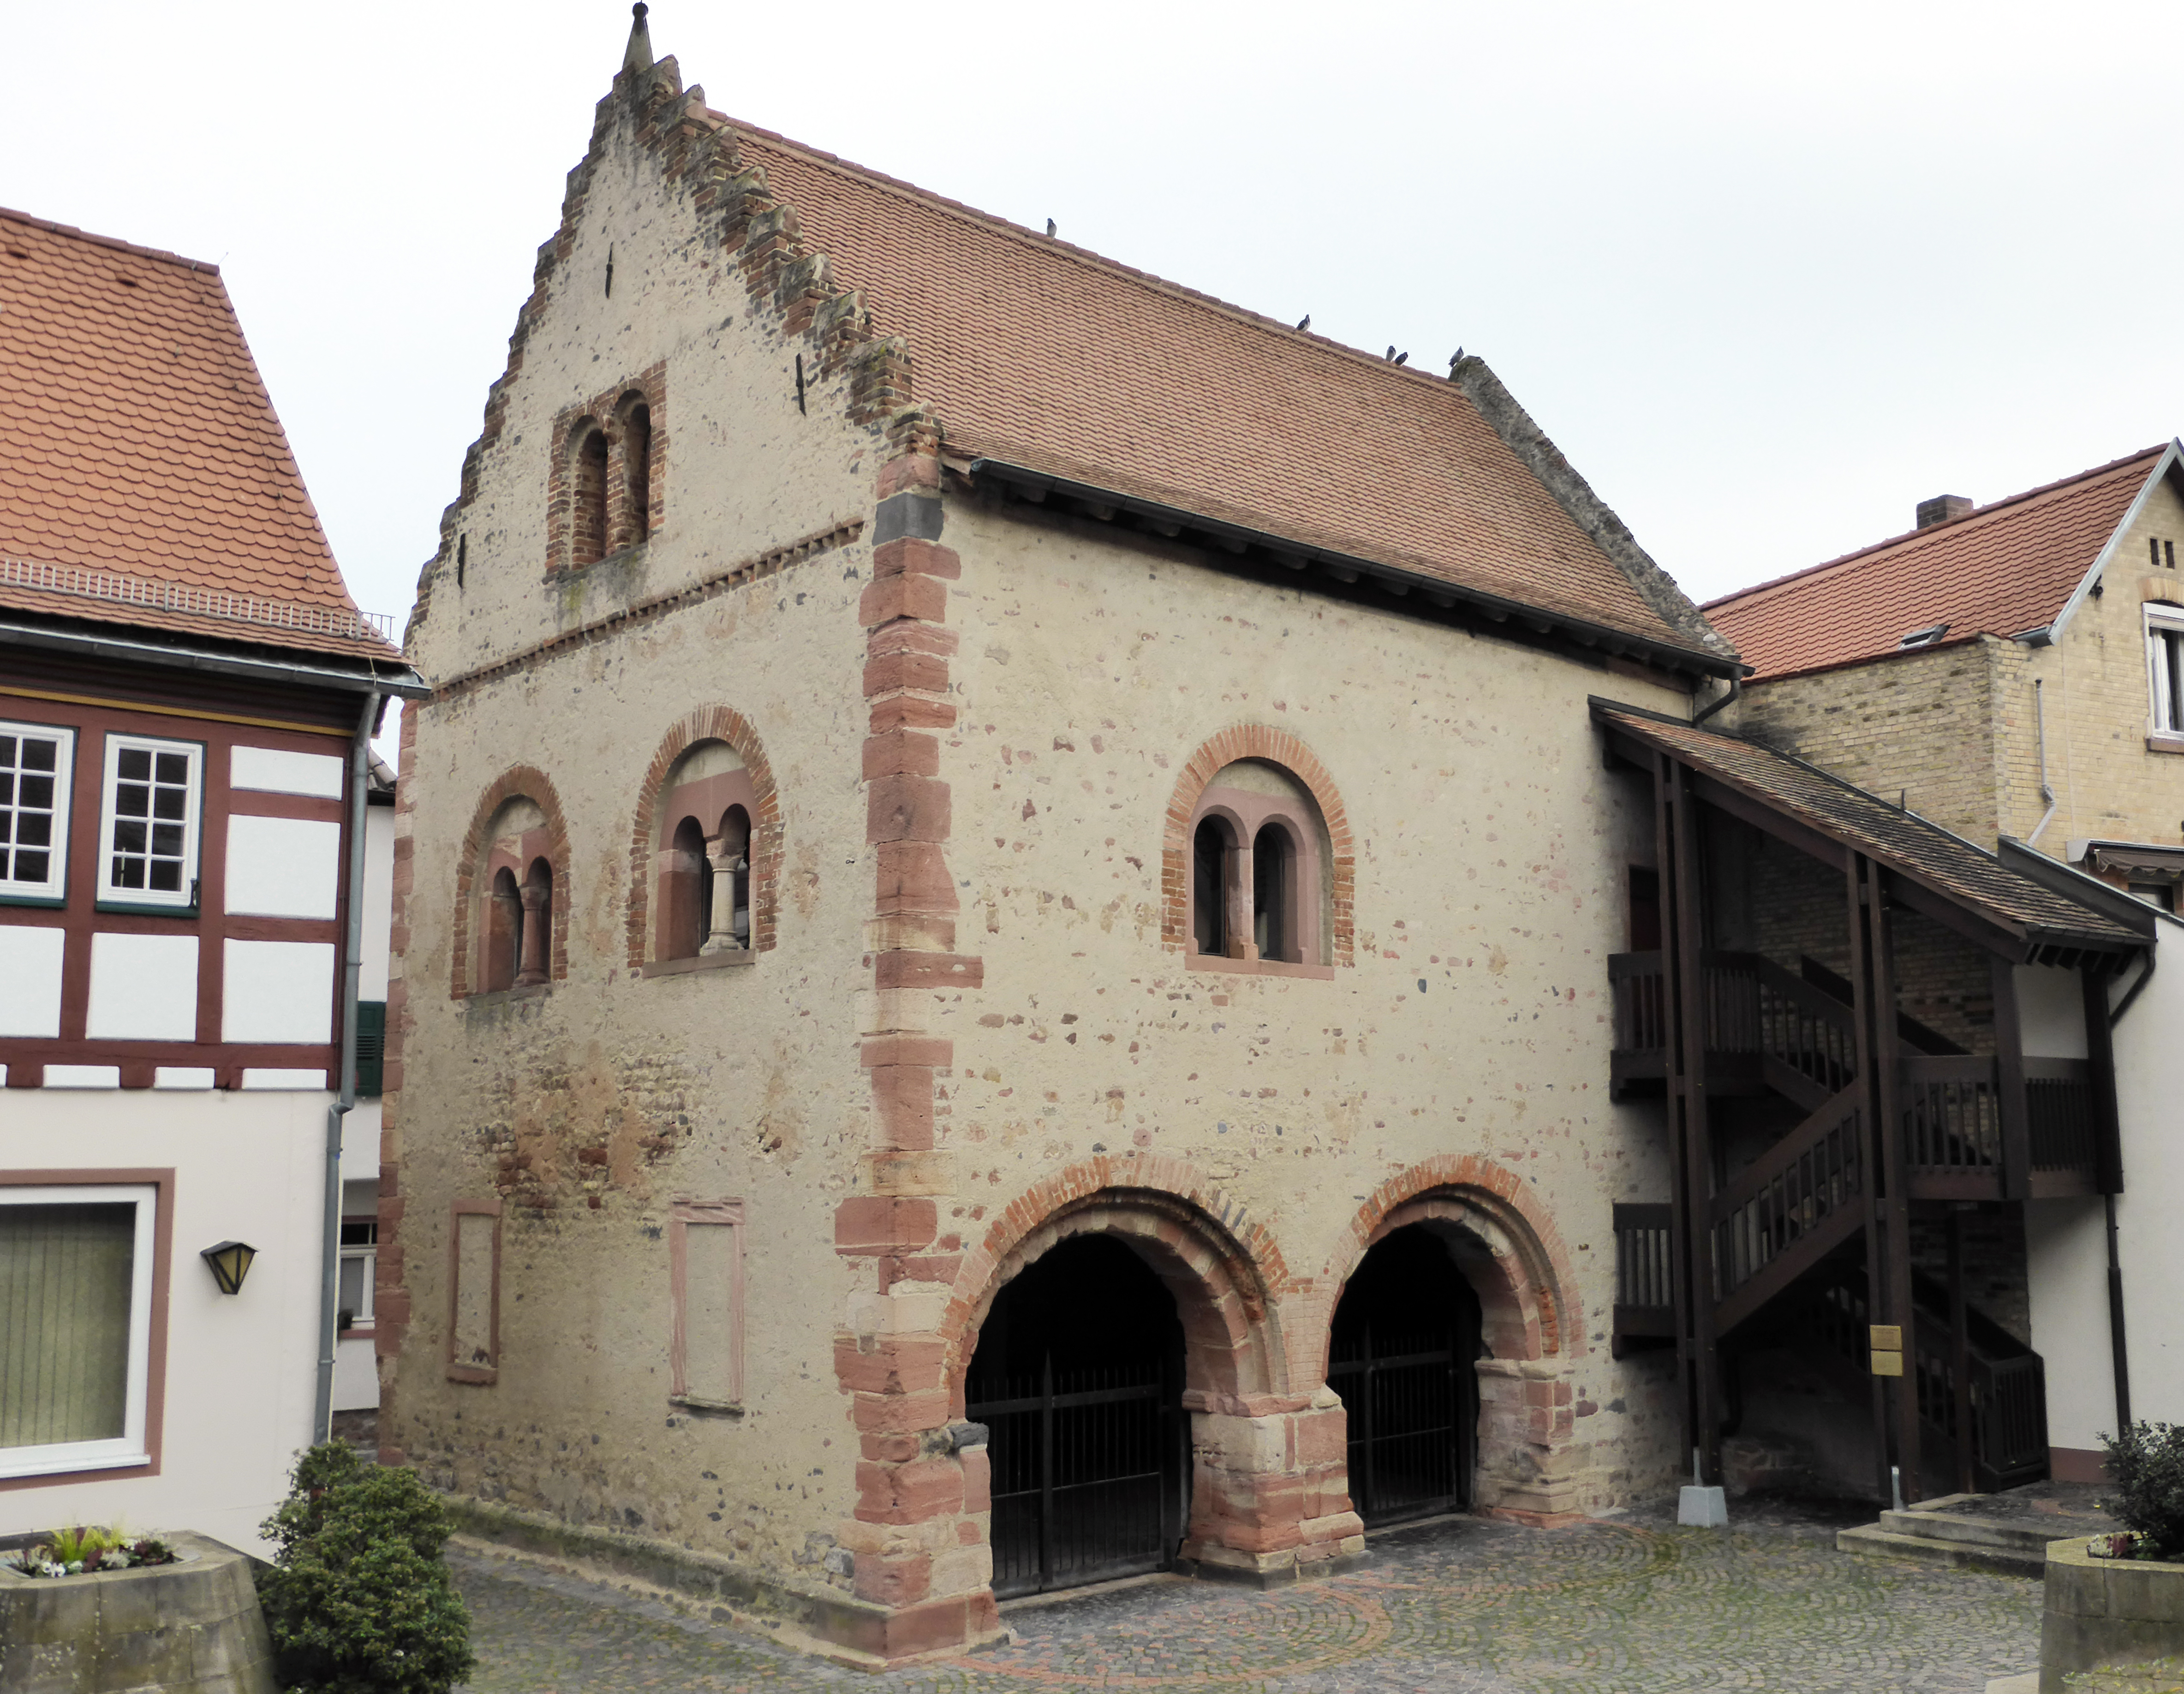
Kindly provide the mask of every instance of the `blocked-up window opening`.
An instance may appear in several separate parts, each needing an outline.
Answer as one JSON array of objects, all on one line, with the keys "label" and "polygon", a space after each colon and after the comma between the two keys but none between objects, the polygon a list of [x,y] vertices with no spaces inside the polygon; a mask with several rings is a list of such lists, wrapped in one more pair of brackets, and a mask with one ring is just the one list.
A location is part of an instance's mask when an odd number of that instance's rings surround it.
[{"label": "blocked-up window opening", "polygon": [[69,794],[74,742],[73,732],[32,725],[0,722],[0,895],[23,900],[59,899],[64,886]]},{"label": "blocked-up window opening", "polygon": [[677,1401],[701,1407],[739,1407],[743,1399],[744,1284],[742,1255],[743,1203],[738,1200],[673,1202],[670,1217],[671,1344],[671,1394]]},{"label": "blocked-up window opening", "polygon": [[605,553],[608,528],[608,442],[605,433],[594,424],[584,427],[573,448],[571,465],[571,564],[578,569],[597,562]]},{"label": "blocked-up window opening", "polygon": [[649,405],[640,402],[629,406],[624,415],[622,440],[625,489],[624,528],[628,544],[639,544],[649,538],[652,449],[651,419]]},{"label": "blocked-up window opening", "polygon": [[448,1376],[457,1380],[487,1383],[497,1380],[499,1222],[498,1201],[456,1201],[452,1221]]},{"label": "blocked-up window opening", "polygon": [[668,957],[695,957],[700,951],[711,933],[712,875],[703,827],[695,818],[685,816],[677,824],[671,848],[667,886],[669,906],[666,922],[670,941],[662,956]]},{"label": "blocked-up window opening", "polygon": [[53,1186],[0,1191],[0,1475],[34,1474],[143,1463],[155,1191],[148,1188],[95,1189]]},{"label": "blocked-up window opening", "polygon": [[522,922],[522,904],[513,872],[504,867],[496,872],[488,904],[485,967],[481,978],[485,991],[500,991],[512,987],[515,980]]},{"label": "blocked-up window opening", "polygon": [[1254,939],[1261,958],[1296,962],[1295,852],[1290,837],[1279,824],[1269,822],[1260,828],[1252,843]]}]

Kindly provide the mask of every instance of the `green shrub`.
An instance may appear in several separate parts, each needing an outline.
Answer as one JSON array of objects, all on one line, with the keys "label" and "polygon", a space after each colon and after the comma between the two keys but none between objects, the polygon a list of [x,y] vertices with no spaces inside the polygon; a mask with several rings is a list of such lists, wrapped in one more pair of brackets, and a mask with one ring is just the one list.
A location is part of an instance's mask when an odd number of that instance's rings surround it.
[{"label": "green shrub", "polygon": [[299,1694],[443,1694],[472,1671],[468,1614],[442,1555],[451,1527],[443,1507],[411,1472],[366,1464],[345,1444],[328,1442],[301,1455],[293,1472],[292,1493],[261,1531],[277,1546],[273,1566],[260,1575],[258,1587],[277,1659],[280,1685]]},{"label": "green shrub", "polygon": [[2117,1495],[2105,1502],[2128,1528],[2150,1539],[2156,1557],[2168,1560],[2184,1553],[2184,1427],[2142,1420],[2124,1429],[2118,1435],[2101,1437],[2109,1452],[2109,1468]]}]

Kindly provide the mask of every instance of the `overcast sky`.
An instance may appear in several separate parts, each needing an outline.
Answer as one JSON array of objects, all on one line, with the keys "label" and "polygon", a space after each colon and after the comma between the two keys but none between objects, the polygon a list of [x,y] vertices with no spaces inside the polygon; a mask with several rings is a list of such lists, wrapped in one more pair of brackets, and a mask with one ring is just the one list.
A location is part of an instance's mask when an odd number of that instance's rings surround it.
[{"label": "overcast sky", "polygon": [[[2184,7],[2149,5],[1616,3],[1255,6],[1159,3],[786,6],[660,0],[651,35],[719,109],[946,194],[1229,300],[1376,351],[1392,342],[1436,371],[1459,345],[1483,355],[1663,565],[1701,599],[1907,529],[1917,499],[1946,491],[1987,500],[2165,439],[2184,427],[2177,345],[2160,315],[2184,275],[2172,153]],[[629,9],[617,0],[468,4],[15,3],[0,11],[0,205],[220,264],[357,599],[404,616],[564,188],[623,47]]]}]

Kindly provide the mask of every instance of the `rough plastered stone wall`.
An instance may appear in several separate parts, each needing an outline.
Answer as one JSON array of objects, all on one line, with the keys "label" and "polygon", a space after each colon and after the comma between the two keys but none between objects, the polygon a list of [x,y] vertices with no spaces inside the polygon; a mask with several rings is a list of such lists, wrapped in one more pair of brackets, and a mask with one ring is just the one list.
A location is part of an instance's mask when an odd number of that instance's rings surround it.
[{"label": "rough plastered stone wall", "polygon": [[[855,372],[826,358],[773,216],[727,223],[670,65],[644,86],[619,77],[525,312],[412,619],[409,651],[442,694],[405,716],[397,878],[396,1045],[382,1146],[383,1441],[440,1486],[575,1524],[605,1525],[827,1585],[833,1524],[852,1511],[857,1443],[831,1369],[830,1332],[857,1276],[833,1249],[833,1210],[854,1179],[862,930],[872,899],[858,754],[873,486],[887,441],[855,398]],[[755,964],[647,978],[631,960],[637,820],[671,746],[695,734],[733,734],[778,803],[771,863],[754,866]],[[670,1405],[669,1206],[678,1198],[744,1201],[746,1404],[739,1416]],[[554,972],[543,989],[467,995],[476,927],[467,844],[503,794],[539,804],[557,843]],[[652,532],[582,571],[558,568],[556,421],[641,383],[653,402]],[[490,1382],[454,1382],[447,1373],[452,1206],[499,1202],[499,1346]],[[801,352],[810,387],[800,407],[794,363]]]},{"label": "rough plastered stone wall", "polygon": [[[1666,1193],[1645,1115],[1607,1103],[1607,955],[1626,946],[1626,867],[1652,857],[1648,798],[1609,776],[1585,709],[1591,691],[1673,710],[1666,691],[1519,646],[1218,574],[1185,553],[951,499],[946,537],[966,560],[951,599],[958,716],[943,760],[956,792],[956,865],[983,984],[939,1010],[955,1059],[937,1091],[938,1145],[950,1158],[941,1227],[971,1250],[1007,1246],[995,1218],[1047,1173],[1171,1160],[1265,1231],[1283,1266],[1268,1385],[1306,1403],[1323,1389],[1328,1321],[1362,1240],[1410,1195],[1507,1182],[1535,1233],[1554,1242],[1564,1330],[1527,1362],[1534,1398],[1568,1408],[1550,1444],[1485,1432],[1485,1501],[1543,1512],[1603,1507],[1673,1471],[1674,1435],[1659,1406],[1657,1362],[1617,1365],[1607,1350],[1614,1268],[1609,1205]],[[1349,872],[1351,946],[1327,979],[1193,968],[1162,918],[1172,807],[1188,811],[1201,772],[1238,755],[1277,758],[1310,772]]]}]

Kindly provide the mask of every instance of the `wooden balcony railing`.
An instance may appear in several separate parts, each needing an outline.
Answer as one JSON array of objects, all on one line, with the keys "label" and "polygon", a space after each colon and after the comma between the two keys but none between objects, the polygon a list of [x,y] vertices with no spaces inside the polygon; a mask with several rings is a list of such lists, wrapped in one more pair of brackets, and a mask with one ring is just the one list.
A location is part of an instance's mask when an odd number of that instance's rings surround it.
[{"label": "wooden balcony railing", "polygon": [[1613,1329],[1616,1337],[1671,1337],[1674,1335],[1672,1251],[1673,1206],[1659,1204],[1616,1204],[1613,1209],[1613,1225],[1617,1244],[1617,1290]]},{"label": "wooden balcony railing", "polygon": [[1846,1087],[1802,1125],[1747,1167],[1712,1202],[1717,1327],[1727,1330],[1810,1268],[1848,1232],[1862,1224],[1868,1187],[1864,1167],[1864,1118],[1856,1087]]},{"label": "wooden balcony railing", "polygon": [[2090,1065],[2083,1060],[2023,1059],[2022,1146],[2012,1149],[2010,1116],[2000,1065],[1993,1056],[1909,1056],[1900,1061],[1900,1101],[1906,1172],[1914,1198],[2001,1198],[2016,1166],[2017,1191],[2043,1198],[2096,1192],[2098,1174],[2094,1094]]},{"label": "wooden balcony railing", "polygon": [[[1772,1066],[1774,1081],[1804,1095],[1809,1106],[1840,1089],[1855,1073],[1855,1039],[1850,1009],[1761,955],[1709,951],[1702,955],[1702,999],[1709,1067],[1735,1070],[1758,1084]],[[1614,1023],[1613,1081],[1619,1090],[1630,1082],[1666,1075],[1669,1015],[1664,955],[1657,950],[1612,956],[1608,961]]]}]

